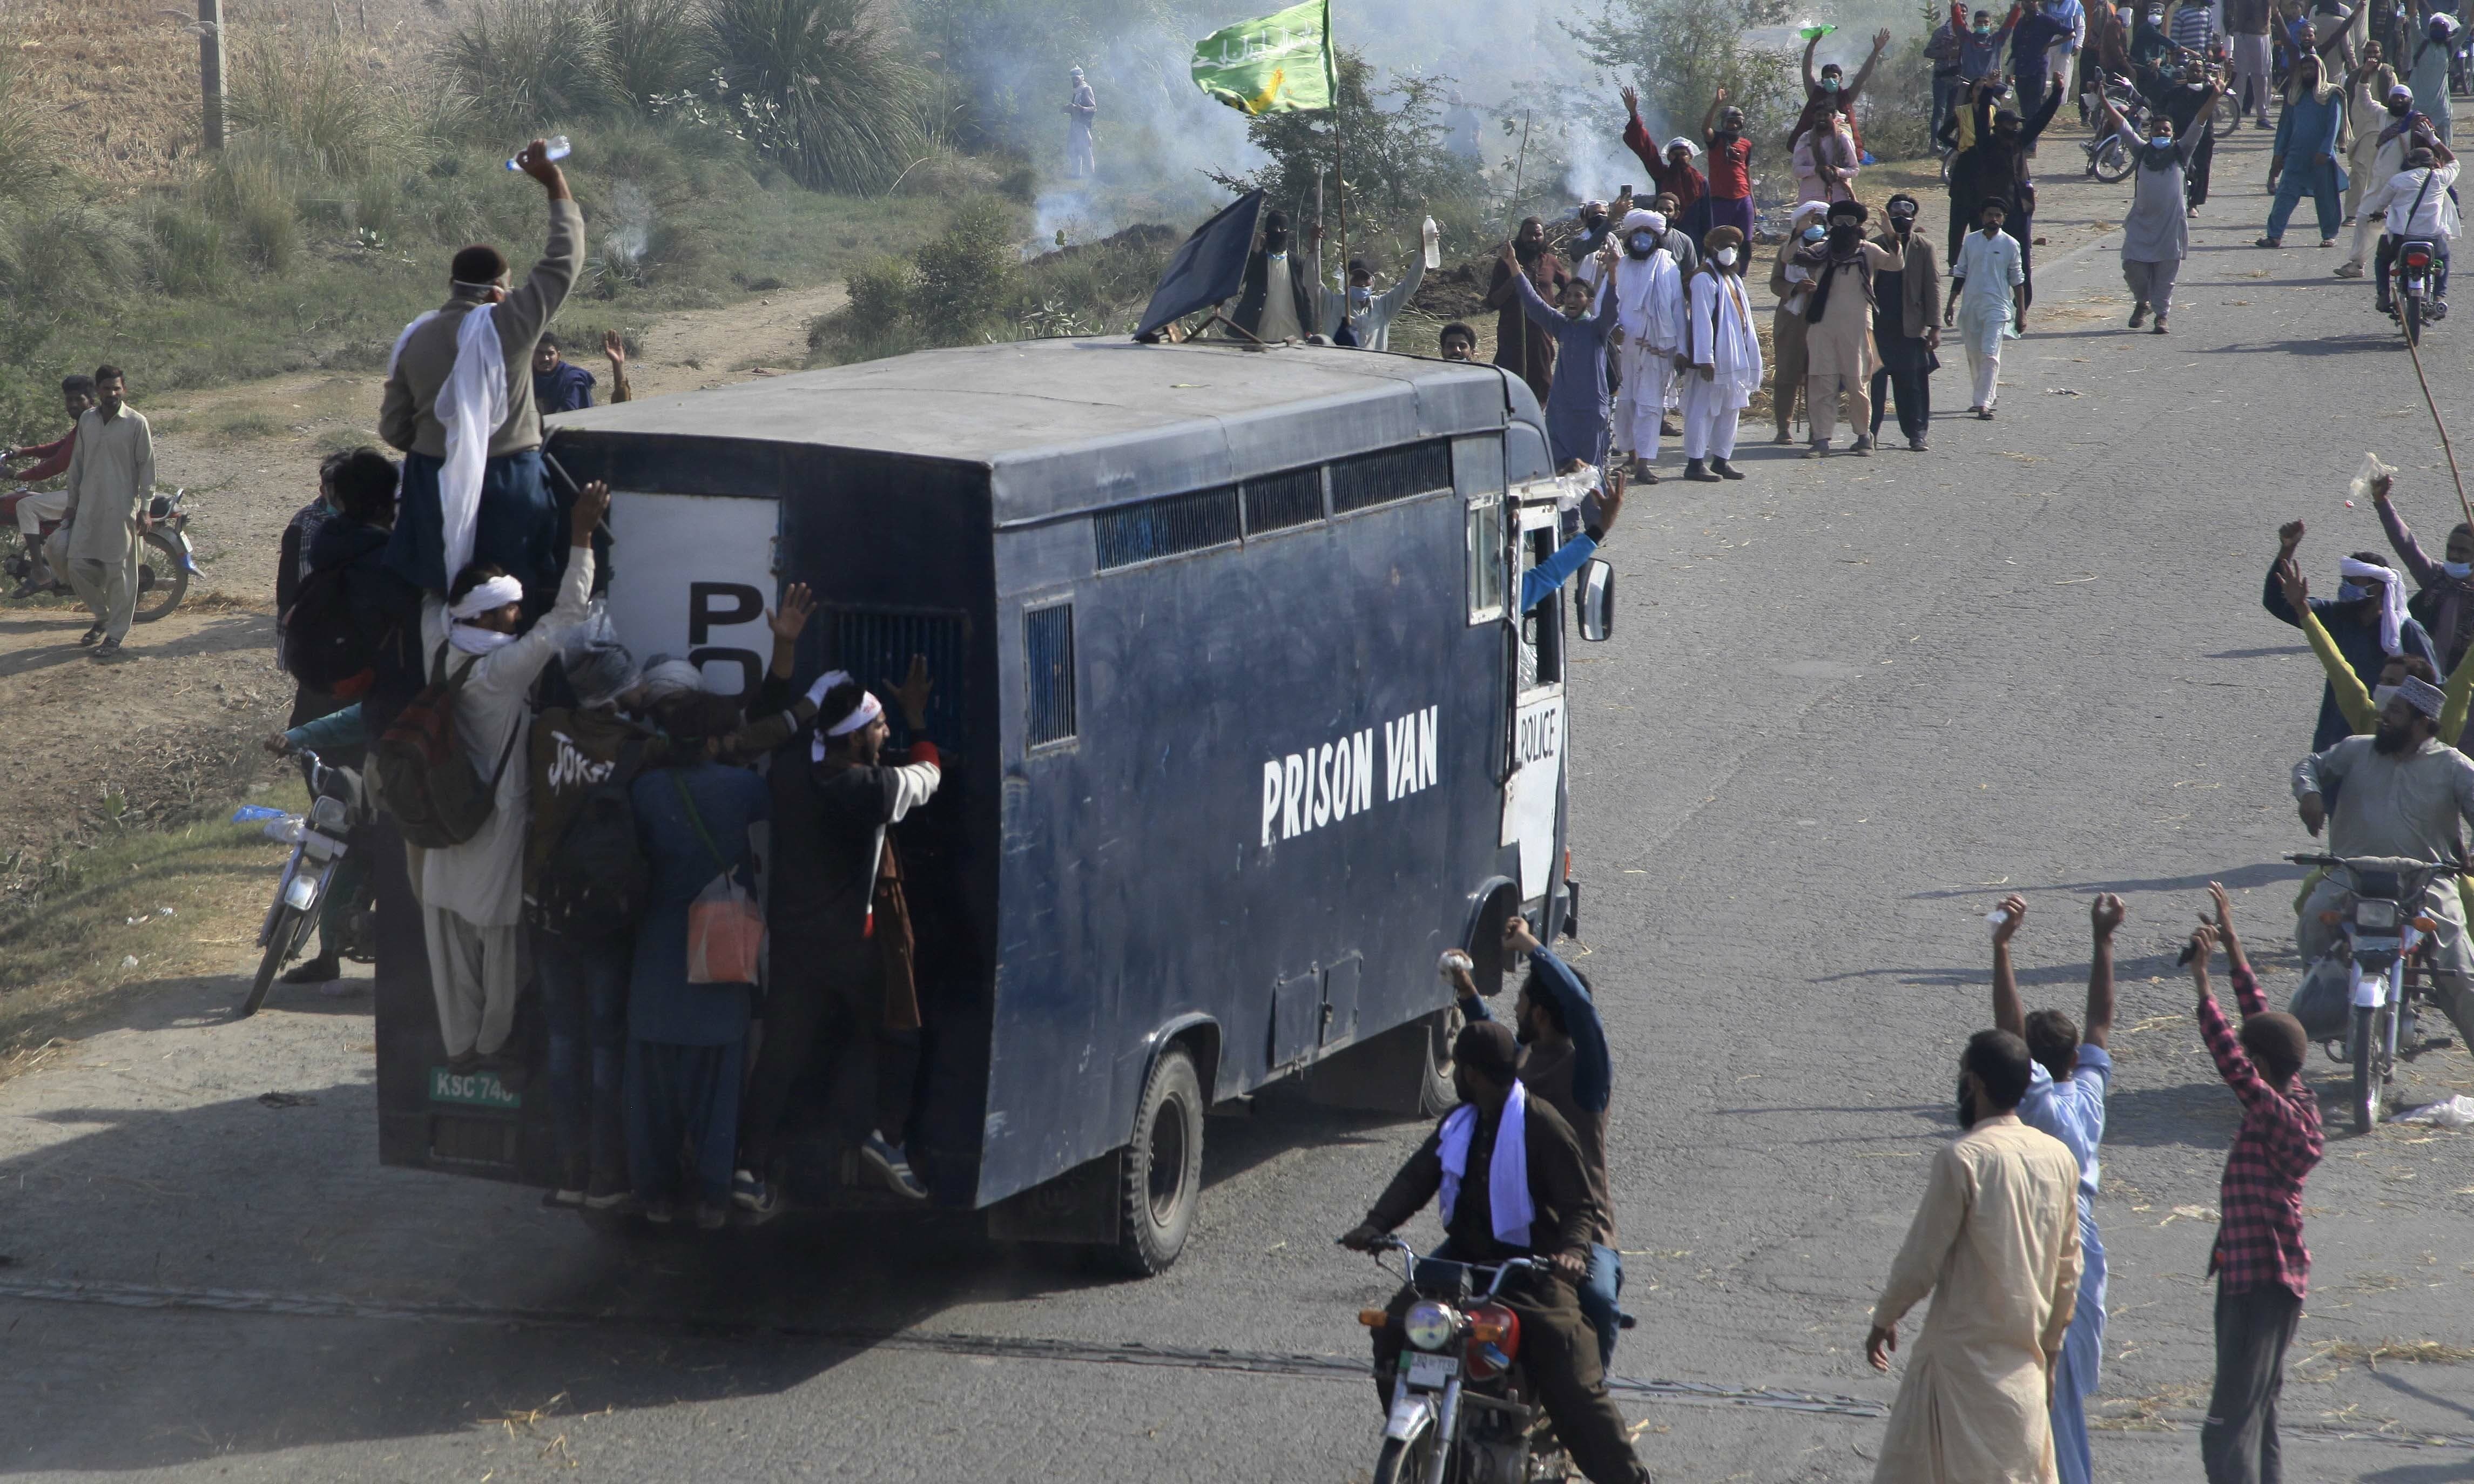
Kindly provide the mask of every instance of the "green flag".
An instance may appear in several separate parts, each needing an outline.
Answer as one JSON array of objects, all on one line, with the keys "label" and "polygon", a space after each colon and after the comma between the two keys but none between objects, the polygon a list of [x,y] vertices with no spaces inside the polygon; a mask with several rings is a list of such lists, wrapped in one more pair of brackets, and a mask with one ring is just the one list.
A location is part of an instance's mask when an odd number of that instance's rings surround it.
[{"label": "green flag", "polygon": [[1227,27],[1198,42],[1191,67],[1192,76],[1205,93],[1250,116],[1278,111],[1324,109],[1333,107],[1336,74],[1329,41],[1328,0],[1308,0],[1274,14]]}]

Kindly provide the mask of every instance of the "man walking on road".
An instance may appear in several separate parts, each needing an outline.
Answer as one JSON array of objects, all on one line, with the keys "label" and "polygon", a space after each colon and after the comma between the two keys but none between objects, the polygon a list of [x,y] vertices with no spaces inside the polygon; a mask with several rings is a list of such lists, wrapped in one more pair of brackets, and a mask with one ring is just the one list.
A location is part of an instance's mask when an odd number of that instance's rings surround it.
[{"label": "man walking on road", "polygon": [[126,404],[126,381],[120,368],[106,365],[95,372],[96,405],[82,415],[65,482],[66,511],[48,547],[53,567],[63,574],[96,620],[78,642],[82,645],[95,645],[95,660],[118,658],[133,618],[138,588],[142,534],[152,527],[148,505],[155,478],[155,458],[148,420]]},{"label": "man walking on road", "polygon": [[1979,420],[1993,419],[2002,339],[2025,330],[2024,273],[2019,244],[2002,230],[2006,212],[2001,203],[1988,201],[1981,208],[1978,231],[1968,233],[1953,267],[1950,299],[1944,309],[1944,326],[1955,325],[1962,335],[1971,368],[1974,401],[1970,409]]},{"label": "man walking on road", "polygon": [[2334,247],[2342,215],[2338,145],[2344,119],[2344,100],[2339,88],[2323,81],[2323,63],[2316,54],[2305,53],[2294,62],[2287,100],[2278,119],[2268,173],[2268,187],[2274,195],[2264,234],[2255,245],[2277,249],[2295,207],[2306,191],[2313,197],[2323,248]]},{"label": "man walking on road", "polygon": [[2273,86],[2269,40],[2271,0],[2223,0],[2224,27],[2229,36],[2231,75],[2228,90],[2236,101],[2238,116],[2247,109],[2254,109],[2257,128],[2270,128],[2268,105]]},{"label": "man walking on road", "polygon": [[2094,940],[2083,1026],[2074,1025],[2064,1012],[2050,1010],[2024,1012],[2008,948],[2027,907],[2024,898],[2013,894],[2001,905],[2005,919],[1994,932],[1993,1007],[1997,1028],[2022,1036],[2034,1061],[2029,1088],[2019,1108],[2022,1122],[2063,1142],[2078,1162],[2077,1215],[2082,1261],[2075,1309],[2053,1377],[2050,1411],[2060,1484],[2088,1484],[2093,1475],[2084,1406],[2098,1385],[2105,1318],[2106,1258],[2092,1207],[2099,1186],[2098,1150],[2103,1137],[2106,1097],[2112,1073],[2107,1044],[2116,1008],[2112,938],[2126,911],[2119,895],[2101,892],[2090,908]]},{"label": "man walking on road", "polygon": [[[2316,1097],[2299,1074],[2309,1045],[2302,1026],[2292,1016],[2269,1010],[2234,933],[2222,889],[2212,885],[2219,907],[2217,926],[2201,925],[2191,937],[2191,970],[2197,993],[2195,1016],[2219,1073],[2243,1105],[2243,1118],[2220,1181],[2220,1225],[2207,1270],[2219,1280],[2215,1307],[2216,1378],[2201,1436],[2202,1462],[2209,1484],[2280,1484],[2282,1473],[2276,1416],[2285,1362],[2306,1294],[2311,1256],[2302,1239],[2304,1181],[2325,1148]],[[2211,991],[2208,960],[2220,937],[2244,1019],[2239,1034],[2228,1025]]]},{"label": "man walking on road", "polygon": [[1878,445],[1885,407],[1895,392],[1899,426],[1913,451],[1926,451],[1930,420],[1929,380],[1940,337],[1941,274],[1937,255],[1927,250],[1909,250],[1920,207],[1914,197],[1902,193],[1890,197],[1884,207],[1889,226],[1874,242],[1884,251],[1903,255],[1904,268],[1876,270],[1873,276],[1874,331],[1880,365],[1871,382],[1871,432]]},{"label": "man walking on road", "polygon": [[[2152,119],[2146,138],[2130,128],[2109,97],[2098,94],[2102,116],[2099,131],[2117,134],[2133,161],[2136,179],[2133,202],[2124,220],[2121,258],[2124,280],[2135,301],[2127,327],[2137,329],[2150,311],[2154,316],[2154,333],[2166,334],[2173,286],[2188,249],[2187,185],[2185,174],[2196,146],[2192,138],[2176,138],[2173,125],[2160,113]],[[2202,115],[2213,108],[2216,93],[2211,86],[2198,109]]]},{"label": "man walking on road", "polygon": [[2081,1173],[2068,1147],[2022,1122],[2016,1110],[2030,1087],[2033,1061],[2018,1034],[1988,1029],[1971,1037],[1961,1061],[1960,1119],[1967,1131],[1936,1152],[1924,1197],[1873,1317],[1865,1352],[1876,1371],[1887,1371],[1900,1319],[1929,1294],[1934,1298],[1894,1401],[1874,1477],[1876,1484],[2022,1484],[2053,1478],[2055,1457],[2048,1401],[2076,1301],[2082,1259],[2074,1193]]}]

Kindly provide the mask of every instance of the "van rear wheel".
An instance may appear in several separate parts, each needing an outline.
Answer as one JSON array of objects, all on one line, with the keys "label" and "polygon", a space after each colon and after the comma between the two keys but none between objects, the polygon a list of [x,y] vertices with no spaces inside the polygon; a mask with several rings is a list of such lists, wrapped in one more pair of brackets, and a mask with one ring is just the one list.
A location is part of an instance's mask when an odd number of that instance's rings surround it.
[{"label": "van rear wheel", "polygon": [[1156,1276],[1174,1264],[1187,1240],[1200,1196],[1204,1109],[1200,1080],[1190,1055],[1182,1046],[1172,1046],[1155,1061],[1139,1106],[1131,1141],[1119,1155],[1120,1237],[1110,1254],[1110,1265],[1133,1277]]}]

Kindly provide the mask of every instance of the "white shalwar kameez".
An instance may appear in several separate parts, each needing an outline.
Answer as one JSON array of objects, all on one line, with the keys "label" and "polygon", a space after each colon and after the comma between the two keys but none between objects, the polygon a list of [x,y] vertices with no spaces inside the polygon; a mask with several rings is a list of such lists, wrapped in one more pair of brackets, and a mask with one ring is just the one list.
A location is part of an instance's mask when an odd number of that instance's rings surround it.
[{"label": "white shalwar kameez", "polygon": [[1643,460],[1656,461],[1661,450],[1661,425],[1673,374],[1673,358],[1683,337],[1685,307],[1681,275],[1670,254],[1661,245],[1645,259],[1620,258],[1614,269],[1619,323],[1624,337],[1620,350],[1622,382],[1615,408],[1614,446]]},{"label": "white shalwar kameez", "polygon": [[[1739,417],[1762,380],[1764,367],[1748,300],[1740,275],[1705,269],[1691,279],[1686,353],[1695,369],[1682,375],[1686,459],[1730,458],[1734,450]],[[1711,365],[1715,375],[1705,379],[1698,367]]]},{"label": "white shalwar kameez", "polygon": [[1992,409],[1997,393],[2001,338],[2018,334],[2012,324],[2013,287],[2024,282],[2021,248],[2005,231],[1987,236],[1980,229],[1967,232],[1952,275],[1964,281],[1954,322],[1964,341],[1974,381],[1972,408]]}]

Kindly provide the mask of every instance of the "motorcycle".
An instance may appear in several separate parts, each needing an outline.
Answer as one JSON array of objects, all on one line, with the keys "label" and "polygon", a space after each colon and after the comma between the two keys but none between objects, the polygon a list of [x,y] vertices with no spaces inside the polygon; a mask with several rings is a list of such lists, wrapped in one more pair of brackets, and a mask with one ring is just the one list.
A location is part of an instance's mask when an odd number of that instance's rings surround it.
[{"label": "motorcycle", "polygon": [[2343,973],[2350,1009],[2345,1037],[2330,1055],[2352,1065],[2351,1100],[2355,1131],[2365,1134],[2376,1127],[2400,1051],[2410,1056],[2429,1047],[2449,1044],[2450,1036],[2424,1036],[2420,1029],[2420,1006],[2431,999],[2433,958],[2429,935],[2437,925],[2418,906],[2433,882],[2463,871],[2460,863],[2295,853],[2286,858],[2300,864],[2324,866],[2346,888],[2344,906],[2321,912],[2322,922],[2339,930],[2320,961]]},{"label": "motorcycle", "polygon": [[[1416,1298],[1396,1321],[1383,1308],[1361,1310],[1360,1323],[1374,1329],[1396,1326],[1403,1343],[1372,1484],[1542,1484],[1566,1477],[1566,1457],[1546,1424],[1520,1363],[1520,1325],[1517,1315],[1496,1298],[1505,1281],[1518,1272],[1545,1270],[1533,1259],[1515,1258],[1492,1267],[1422,1257],[1395,1236],[1374,1257],[1379,1268],[1386,1251],[1402,1254],[1402,1278]],[[1473,1282],[1491,1273],[1483,1293],[1473,1295]]]},{"label": "motorcycle", "polygon": [[[157,494],[149,498],[152,527],[140,534],[141,550],[134,621],[153,622],[170,614],[183,598],[190,578],[199,574],[192,544],[186,533],[185,489],[176,489],[168,495]],[[35,550],[24,548],[20,532],[21,550],[0,562],[0,572],[22,584],[36,570]],[[21,487],[0,495],[0,530],[17,533],[16,511],[21,500],[38,492]],[[48,542],[59,526],[58,521],[42,521],[36,541]],[[55,571],[49,592],[64,594],[70,591],[60,573]]]},{"label": "motorcycle", "polygon": [[[2118,133],[2107,131],[2081,142],[2080,148],[2088,156],[2087,174],[2103,183],[2115,183],[2129,176],[2136,159]],[[2148,102],[2127,77],[2108,72],[2103,75],[2104,95],[2133,132],[2144,137],[2148,125]]]},{"label": "motorcycle", "polygon": [[297,957],[314,928],[339,864],[348,852],[347,838],[368,815],[367,798],[357,772],[325,765],[314,751],[302,749],[299,754],[308,777],[312,799],[307,816],[283,815],[268,822],[268,837],[294,845],[256,940],[263,953],[250,990],[234,1018],[252,1016],[262,1005],[275,979],[287,961]]},{"label": "motorcycle", "polygon": [[2420,332],[2427,324],[2445,317],[2445,304],[2436,296],[2438,248],[2430,239],[2409,238],[2398,244],[2395,262],[2395,304],[2397,316],[2409,344],[2418,346]]}]

